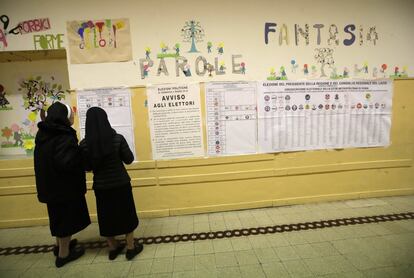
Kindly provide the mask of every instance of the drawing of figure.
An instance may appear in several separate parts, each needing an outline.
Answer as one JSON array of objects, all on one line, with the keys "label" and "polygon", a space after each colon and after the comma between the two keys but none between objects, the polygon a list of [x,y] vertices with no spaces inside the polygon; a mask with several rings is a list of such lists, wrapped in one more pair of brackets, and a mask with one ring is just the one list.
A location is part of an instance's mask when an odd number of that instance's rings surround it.
[{"label": "drawing of figure", "polygon": [[274,68],[270,68],[270,76],[266,79],[269,80],[276,80],[276,73]]},{"label": "drawing of figure", "polygon": [[13,133],[13,138],[15,141],[14,146],[22,146],[23,144],[22,136],[21,131],[21,130],[20,126],[14,123],[14,124],[11,125],[11,129]]},{"label": "drawing of figure", "polygon": [[179,56],[180,54],[180,44],[178,43],[176,43],[174,47],[175,52],[176,50],[176,55]]},{"label": "drawing of figure", "polygon": [[220,72],[224,72],[225,68],[226,70],[225,64],[226,63],[222,62],[220,64],[219,70]]},{"label": "drawing of figure", "polygon": [[245,64],[243,61],[240,65],[241,65],[241,73],[244,74],[246,73],[246,69]]},{"label": "drawing of figure", "polygon": [[209,41],[207,44],[207,48],[209,54],[210,53],[213,51],[211,50],[213,45],[212,42]]},{"label": "drawing of figure", "polygon": [[6,99],[5,94],[5,92],[0,92],[0,106],[1,108],[5,108],[9,103],[10,102]]},{"label": "drawing of figure", "polygon": [[304,64],[303,71],[305,76],[307,76],[309,72],[308,67],[308,65],[306,64]]},{"label": "drawing of figure", "polygon": [[399,77],[400,72],[399,74],[399,68],[397,65],[394,69],[394,75],[395,77]]},{"label": "drawing of figure", "polygon": [[212,77],[212,73],[214,70],[214,66],[209,63],[207,63],[206,66],[206,68],[209,73],[209,77]]},{"label": "drawing of figure", "polygon": [[401,77],[408,77],[407,70],[407,66],[403,66],[401,74]]},{"label": "drawing of figure", "polygon": [[362,68],[365,74],[366,73],[367,75],[368,71],[368,62],[365,61],[363,65],[363,68]]},{"label": "drawing of figure", "polygon": [[280,69],[281,78],[282,80],[286,80],[287,78],[287,77],[284,66],[281,66]]},{"label": "drawing of figure", "polygon": [[149,56],[151,52],[151,49],[148,47],[146,47],[145,50],[146,59],[150,59],[150,56]]},{"label": "drawing of figure", "polygon": [[191,76],[191,72],[190,67],[187,63],[184,65],[184,69],[183,71],[185,76],[189,77]]},{"label": "drawing of figure", "polygon": [[224,43],[220,42],[222,43],[219,43],[217,50],[218,50],[218,54],[222,55],[224,52]]},{"label": "drawing of figure", "polygon": [[14,136],[15,143],[13,144],[16,146],[22,146],[23,144],[23,140],[21,138],[22,136],[20,130],[19,131],[15,131],[13,136]]},{"label": "drawing of figure", "polygon": [[1,108],[5,108],[9,103],[9,102],[6,98],[6,96],[5,98],[6,92],[5,93],[4,88],[1,84],[0,87],[0,106]]},{"label": "drawing of figure", "polygon": [[161,47],[161,51],[164,55],[166,53],[169,48],[168,47],[163,41],[160,46]]},{"label": "drawing of figure", "polygon": [[360,68],[359,69],[357,64],[356,64],[354,64],[354,76],[359,76],[359,74],[362,70]]},{"label": "drawing of figure", "polygon": [[315,65],[312,65],[311,68],[311,72],[312,78],[316,78],[317,74],[317,69]]},{"label": "drawing of figure", "polygon": [[295,63],[297,62],[293,59],[291,60],[292,70],[291,69],[292,73],[296,73],[296,69],[298,68],[298,64]]},{"label": "drawing of figure", "polygon": [[381,67],[381,68],[380,72],[383,73],[383,76],[385,79],[386,75],[387,65],[386,64],[382,64]]},{"label": "drawing of figure", "polygon": [[375,77],[375,79],[378,75],[378,71],[377,67],[374,67],[373,70],[373,77]]},{"label": "drawing of figure", "polygon": [[349,76],[349,69],[346,67],[344,67],[343,76],[344,78],[348,78]]},{"label": "drawing of figure", "polygon": [[144,65],[144,78],[148,77],[149,69],[149,65]]},{"label": "drawing of figure", "polygon": [[332,67],[331,76],[330,75],[331,79],[337,79],[338,78],[337,71],[336,67]]}]

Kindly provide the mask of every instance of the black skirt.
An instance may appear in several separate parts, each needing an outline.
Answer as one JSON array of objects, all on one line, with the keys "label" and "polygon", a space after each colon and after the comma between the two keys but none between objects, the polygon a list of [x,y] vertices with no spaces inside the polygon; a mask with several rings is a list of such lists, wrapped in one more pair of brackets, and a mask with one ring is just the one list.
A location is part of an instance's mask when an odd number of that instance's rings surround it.
[{"label": "black skirt", "polygon": [[137,227],[139,222],[136,211],[132,191],[131,184],[124,185],[126,186],[103,190],[95,190],[97,209],[98,222],[101,236],[109,237],[126,234],[134,231]]},{"label": "black skirt", "polygon": [[66,202],[56,203],[47,203],[47,208],[49,217],[49,221],[50,229],[52,236],[59,237],[65,237],[70,236],[84,229],[91,223],[90,219],[87,205],[86,200],[84,196],[76,200]]}]

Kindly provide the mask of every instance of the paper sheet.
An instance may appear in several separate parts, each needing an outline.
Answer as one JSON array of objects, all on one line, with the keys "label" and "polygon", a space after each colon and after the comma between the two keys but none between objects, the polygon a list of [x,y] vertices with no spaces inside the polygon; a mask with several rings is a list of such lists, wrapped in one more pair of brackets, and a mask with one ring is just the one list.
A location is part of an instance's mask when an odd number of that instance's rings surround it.
[{"label": "paper sheet", "polygon": [[211,82],[206,84],[206,121],[208,149],[208,155],[213,156],[243,154],[250,154],[256,152],[257,138],[256,90],[256,82]]},{"label": "paper sheet", "polygon": [[305,150],[355,147],[389,146],[390,142],[390,137],[392,102],[392,84],[390,80],[342,80],[338,81],[326,80],[290,81],[260,82],[258,86],[258,144],[261,152],[273,152]]},{"label": "paper sheet", "polygon": [[105,110],[108,116],[108,119],[112,127],[120,134],[124,136],[131,150],[134,154],[135,160],[138,160],[135,154],[135,150],[131,102],[130,88],[101,88],[99,89],[94,89],[78,90],[77,92],[78,112],[81,138],[84,138],[85,132],[86,112],[91,107],[99,107]]},{"label": "paper sheet", "polygon": [[153,159],[157,160],[164,159],[204,156],[204,151],[202,127],[199,84],[167,84],[147,87],[148,106],[150,122],[150,126],[152,149]]}]

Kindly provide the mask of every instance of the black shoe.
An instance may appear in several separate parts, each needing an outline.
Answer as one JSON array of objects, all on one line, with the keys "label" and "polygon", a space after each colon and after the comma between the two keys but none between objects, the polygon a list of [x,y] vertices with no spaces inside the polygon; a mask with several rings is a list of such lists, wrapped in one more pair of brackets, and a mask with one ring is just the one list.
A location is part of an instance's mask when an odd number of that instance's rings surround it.
[{"label": "black shoe", "polygon": [[59,268],[70,262],[75,260],[82,256],[85,252],[86,251],[82,248],[80,249],[74,249],[70,250],[69,254],[67,257],[63,258],[57,257],[55,263],[56,267]]},{"label": "black shoe", "polygon": [[136,244],[135,248],[133,249],[128,249],[127,248],[126,255],[127,260],[131,260],[132,259],[141,252],[142,252],[143,248],[144,248],[143,244],[138,244],[140,243]]},{"label": "black shoe", "polygon": [[122,252],[125,247],[125,244],[119,244],[117,248],[109,252],[109,260],[113,260]]},{"label": "black shoe", "polygon": [[[72,239],[70,242],[69,246],[69,250],[72,250],[77,244],[77,239]],[[58,256],[59,251],[59,247],[58,246],[54,246],[53,251],[54,256]]]}]

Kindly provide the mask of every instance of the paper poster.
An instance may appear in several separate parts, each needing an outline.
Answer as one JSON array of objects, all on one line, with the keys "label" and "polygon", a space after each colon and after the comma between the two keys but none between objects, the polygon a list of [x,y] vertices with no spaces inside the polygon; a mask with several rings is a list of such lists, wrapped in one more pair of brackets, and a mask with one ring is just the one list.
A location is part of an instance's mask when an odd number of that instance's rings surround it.
[{"label": "paper poster", "polygon": [[329,80],[260,82],[258,86],[258,143],[261,152],[274,152],[304,150],[335,148],[385,146],[390,145],[390,137],[392,102],[392,84],[390,80],[383,79],[381,80],[345,80],[335,81]]},{"label": "paper poster", "polygon": [[99,107],[105,110],[108,116],[108,119],[113,129],[115,129],[117,133],[122,134],[126,140],[131,150],[134,154],[135,160],[137,160],[135,153],[134,137],[131,104],[131,96],[129,88],[102,88],[98,89],[94,89],[78,90],[77,92],[78,112],[81,138],[84,138],[85,132],[86,112],[91,107]]},{"label": "paper poster", "polygon": [[204,151],[202,127],[199,84],[167,84],[147,87],[147,92],[150,126],[152,149],[153,159],[157,160],[164,159],[204,156]]},{"label": "paper poster", "polygon": [[206,118],[208,151],[208,155],[212,156],[223,155],[248,154],[255,153],[257,144],[257,124],[256,101],[256,82],[212,82],[206,84]]},{"label": "paper poster", "polygon": [[122,19],[113,19],[91,20],[73,21],[67,22],[67,33],[71,64],[95,63],[114,62],[128,61],[132,60],[132,55],[129,20],[124,18]]}]

